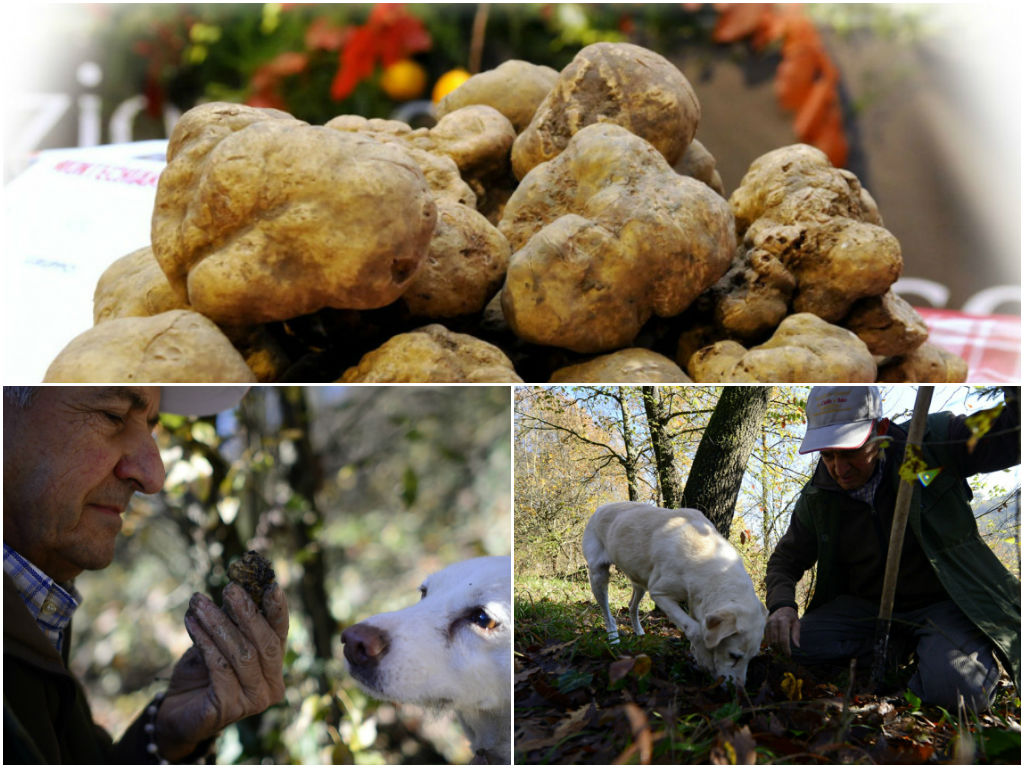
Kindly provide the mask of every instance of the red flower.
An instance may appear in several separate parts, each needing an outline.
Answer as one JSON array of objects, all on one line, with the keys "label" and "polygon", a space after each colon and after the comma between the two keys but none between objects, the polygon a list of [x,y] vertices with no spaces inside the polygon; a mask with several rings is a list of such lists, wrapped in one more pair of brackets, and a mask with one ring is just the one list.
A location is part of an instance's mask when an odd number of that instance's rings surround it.
[{"label": "red flower", "polygon": [[359,82],[371,75],[378,62],[385,67],[412,54],[429,49],[432,41],[428,32],[417,18],[407,13],[402,4],[378,4],[373,7],[366,24],[353,30],[339,57],[339,67],[331,87],[331,97],[336,100],[342,100],[351,94]]}]

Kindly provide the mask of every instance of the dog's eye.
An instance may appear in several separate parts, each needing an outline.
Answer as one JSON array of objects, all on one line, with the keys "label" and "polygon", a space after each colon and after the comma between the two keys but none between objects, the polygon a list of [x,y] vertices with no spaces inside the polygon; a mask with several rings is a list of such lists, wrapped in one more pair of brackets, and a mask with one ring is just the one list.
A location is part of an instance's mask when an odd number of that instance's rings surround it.
[{"label": "dog's eye", "polygon": [[731,651],[729,655],[734,665],[743,659],[743,654],[732,652]]},{"label": "dog's eye", "polygon": [[484,609],[476,609],[469,617],[472,623],[485,630],[493,630],[498,626],[498,622],[493,619]]},{"label": "dog's eye", "polygon": [[427,595],[427,590],[426,586],[420,586],[419,589],[421,600],[425,598]]}]

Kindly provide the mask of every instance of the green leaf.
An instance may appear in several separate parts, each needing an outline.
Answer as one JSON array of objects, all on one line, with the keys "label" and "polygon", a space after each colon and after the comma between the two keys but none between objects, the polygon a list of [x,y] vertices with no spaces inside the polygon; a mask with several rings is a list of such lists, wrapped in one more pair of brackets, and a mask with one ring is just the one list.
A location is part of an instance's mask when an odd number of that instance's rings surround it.
[{"label": "green leaf", "polygon": [[913,710],[919,710],[923,701],[909,689],[904,692],[903,696]]}]

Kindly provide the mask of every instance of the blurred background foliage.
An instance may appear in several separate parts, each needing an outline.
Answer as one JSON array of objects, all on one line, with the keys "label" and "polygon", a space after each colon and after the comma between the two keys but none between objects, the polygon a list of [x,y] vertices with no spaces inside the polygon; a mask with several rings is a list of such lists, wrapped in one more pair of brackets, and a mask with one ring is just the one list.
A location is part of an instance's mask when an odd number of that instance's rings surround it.
[{"label": "blurred background foliage", "polygon": [[[751,82],[776,76],[782,106],[797,111],[795,126],[800,139],[823,147],[839,166],[846,160],[837,72],[816,29],[820,27],[842,36],[862,33],[909,42],[929,34],[928,9],[879,4],[857,5],[711,4],[689,3],[345,4],[210,3],[204,4],[92,4],[86,24],[75,31],[92,39],[105,78],[99,93],[141,92],[146,98],[145,116],[138,122],[137,138],[163,137],[165,106],[181,112],[201,101],[222,100],[282,109],[305,121],[319,125],[342,113],[384,118],[399,115],[409,102],[427,105],[471,75],[515,58],[561,70],[583,46],[598,42],[633,42],[670,56],[685,52],[710,67],[721,54],[743,62]],[[811,94],[810,85],[816,82],[829,94]],[[849,112],[866,107],[864,103],[844,105]],[[799,108],[806,103],[814,108],[800,117]]]},{"label": "blurred background foliage", "polygon": [[[556,386],[516,388],[514,407],[514,524],[516,588],[542,580],[569,579],[586,585],[585,564],[580,543],[587,520],[601,504],[629,499],[624,463],[632,462],[640,501],[663,505],[663,493],[655,466],[650,421],[644,405],[642,387]],[[758,591],[762,592],[767,560],[787,528],[799,491],[810,480],[818,460],[817,454],[798,454],[806,428],[805,409],[808,387],[772,387],[767,410],[745,472],[733,516],[729,538],[740,553]],[[1021,566],[1019,466],[970,477],[975,514],[982,537],[1009,570],[1019,578]],[[686,478],[722,388],[709,386],[663,387],[655,388],[671,418],[663,425],[669,436],[679,477]],[[930,411],[972,414],[1003,402],[1000,389],[946,385],[936,387]],[[908,422],[913,411],[915,387],[899,385],[880,387],[886,415],[897,423]],[[811,570],[797,587],[801,605],[814,584]]]},{"label": "blurred background foliage", "polygon": [[340,630],[372,614],[415,603],[422,578],[450,562],[479,555],[511,553],[510,394],[506,387],[255,387],[237,409],[212,420],[162,415],[158,438],[168,474],[163,493],[133,501],[112,567],[80,576],[77,585],[86,598],[75,619],[71,667],[86,686],[96,719],[118,737],[154,694],[165,687],[171,665],[191,644],[181,622],[191,593],[201,590],[219,599],[228,562],[253,547],[269,557],[288,596],[291,619],[285,667],[286,701],[226,730],[218,742],[218,763],[331,763],[467,762],[471,756],[461,730],[454,721],[409,706],[397,707],[368,699],[347,677],[342,662]]}]

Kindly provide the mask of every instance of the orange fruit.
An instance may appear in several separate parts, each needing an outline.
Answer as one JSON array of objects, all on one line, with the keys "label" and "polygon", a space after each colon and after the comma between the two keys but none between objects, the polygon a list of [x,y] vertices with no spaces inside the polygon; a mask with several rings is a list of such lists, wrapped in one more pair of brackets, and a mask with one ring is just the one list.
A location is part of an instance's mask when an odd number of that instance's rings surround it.
[{"label": "orange fruit", "polygon": [[432,93],[432,102],[437,103],[449,93],[457,88],[472,76],[465,69],[457,68],[444,73],[436,82]]},{"label": "orange fruit", "polygon": [[423,93],[427,84],[427,75],[425,69],[418,63],[410,59],[401,59],[386,67],[381,74],[380,83],[381,88],[387,96],[396,101],[404,101],[414,99]]}]

